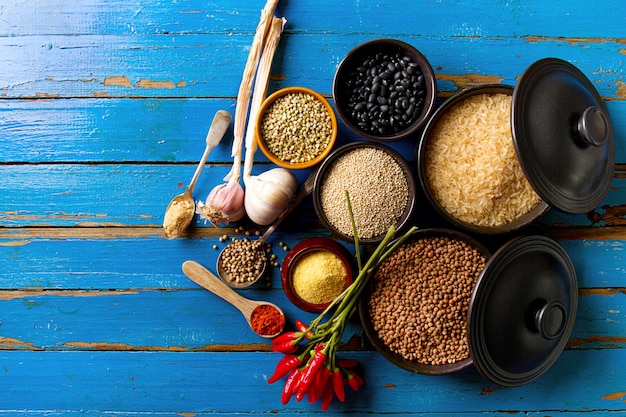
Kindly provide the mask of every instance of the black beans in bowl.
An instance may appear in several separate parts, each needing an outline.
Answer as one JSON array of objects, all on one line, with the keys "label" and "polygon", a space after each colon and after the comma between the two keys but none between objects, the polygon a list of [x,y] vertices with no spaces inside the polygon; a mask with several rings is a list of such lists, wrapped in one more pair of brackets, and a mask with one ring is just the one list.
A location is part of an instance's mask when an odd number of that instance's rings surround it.
[{"label": "black beans in bowl", "polygon": [[348,53],[337,68],[333,83],[333,96],[337,113],[348,128],[361,137],[376,141],[392,141],[404,139],[416,133],[424,124],[434,108],[437,92],[435,75],[429,62],[416,48],[404,42],[393,39],[376,39],[361,44]]}]

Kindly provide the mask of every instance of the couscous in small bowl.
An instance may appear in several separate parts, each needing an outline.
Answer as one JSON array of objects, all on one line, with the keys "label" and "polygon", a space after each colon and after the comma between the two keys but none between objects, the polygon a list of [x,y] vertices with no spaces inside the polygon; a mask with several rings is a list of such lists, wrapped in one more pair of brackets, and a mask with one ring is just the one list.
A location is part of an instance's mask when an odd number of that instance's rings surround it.
[{"label": "couscous in small bowl", "polygon": [[299,243],[289,251],[283,262],[281,269],[281,280],[285,293],[290,301],[299,308],[305,311],[318,313],[326,309],[337,296],[351,285],[353,278],[353,262],[350,254],[344,246],[330,238],[309,238]]}]

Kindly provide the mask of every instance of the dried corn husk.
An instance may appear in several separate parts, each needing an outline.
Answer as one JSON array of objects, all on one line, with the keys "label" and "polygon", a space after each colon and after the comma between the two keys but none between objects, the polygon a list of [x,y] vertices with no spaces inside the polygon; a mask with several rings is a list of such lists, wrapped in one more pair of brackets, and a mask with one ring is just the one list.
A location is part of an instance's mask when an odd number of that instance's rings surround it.
[{"label": "dried corn husk", "polygon": [[259,59],[264,44],[271,27],[271,24],[274,19],[273,15],[279,0],[268,0],[261,13],[260,20],[255,33],[244,70],[241,84],[238,92],[233,130],[234,136],[231,155],[234,159],[233,165],[229,173],[224,179],[231,182],[239,182],[240,176],[244,136],[246,128],[246,124],[253,84],[259,63]]}]

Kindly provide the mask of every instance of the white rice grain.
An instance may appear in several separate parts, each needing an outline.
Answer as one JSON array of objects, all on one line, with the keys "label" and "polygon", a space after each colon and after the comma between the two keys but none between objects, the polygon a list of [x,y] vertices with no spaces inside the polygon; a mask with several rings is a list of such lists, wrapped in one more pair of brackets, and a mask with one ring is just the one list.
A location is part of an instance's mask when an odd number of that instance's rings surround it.
[{"label": "white rice grain", "polygon": [[436,200],[451,216],[467,223],[485,227],[497,227],[513,222],[529,212],[541,201],[523,173],[515,152],[510,126],[510,116],[511,96],[504,94],[479,94],[467,98],[453,105],[438,121],[430,135],[425,149],[426,177]]}]

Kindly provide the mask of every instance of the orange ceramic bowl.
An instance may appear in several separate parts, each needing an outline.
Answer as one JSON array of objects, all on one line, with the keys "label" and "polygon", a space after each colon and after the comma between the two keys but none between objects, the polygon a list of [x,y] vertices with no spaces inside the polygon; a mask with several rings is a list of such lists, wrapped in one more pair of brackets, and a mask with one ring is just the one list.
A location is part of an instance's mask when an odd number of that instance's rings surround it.
[{"label": "orange ceramic bowl", "polygon": [[[255,131],[259,147],[265,156],[273,163],[281,167],[289,169],[303,169],[312,167],[323,161],[331,151],[335,143],[337,135],[337,120],[333,109],[327,100],[320,94],[310,89],[302,87],[287,87],[275,92],[265,99],[260,109],[255,122]],[[322,104],[329,116],[327,127],[330,131],[325,144],[306,155],[302,150],[307,146],[317,146],[317,140],[314,136],[307,141],[303,138],[296,138],[289,133],[280,138],[283,144],[288,143],[293,150],[280,155],[280,146],[269,143],[269,139],[263,124],[266,115],[270,110],[275,114],[280,112],[272,108],[278,100],[282,100],[288,95],[304,94],[311,97],[316,101]],[[294,128],[299,131],[304,131],[292,122],[298,118],[292,116],[284,119],[276,119],[275,123],[279,124],[278,129],[285,127]],[[305,112],[304,121],[310,112]]]}]

